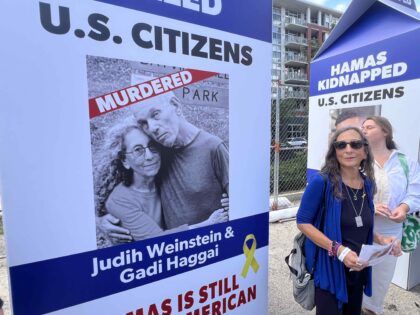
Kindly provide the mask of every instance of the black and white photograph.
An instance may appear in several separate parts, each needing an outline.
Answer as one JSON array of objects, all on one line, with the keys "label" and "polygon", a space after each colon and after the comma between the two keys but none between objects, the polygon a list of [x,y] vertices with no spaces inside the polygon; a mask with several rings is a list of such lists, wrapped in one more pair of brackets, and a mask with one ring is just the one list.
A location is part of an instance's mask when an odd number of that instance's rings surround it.
[{"label": "black and white photograph", "polygon": [[361,128],[362,124],[367,117],[372,116],[381,116],[381,109],[382,105],[372,105],[374,106],[353,107],[330,110],[330,126],[331,134],[335,132],[338,129],[344,128],[348,126],[355,126]]},{"label": "black and white photograph", "polygon": [[[122,107],[90,119],[94,197],[98,249],[128,242],[136,241],[167,234],[229,221],[229,77],[225,74],[217,74],[214,76],[140,101],[131,105]],[[88,99],[97,97],[157,78],[181,71],[182,68],[94,56],[87,56]]]}]

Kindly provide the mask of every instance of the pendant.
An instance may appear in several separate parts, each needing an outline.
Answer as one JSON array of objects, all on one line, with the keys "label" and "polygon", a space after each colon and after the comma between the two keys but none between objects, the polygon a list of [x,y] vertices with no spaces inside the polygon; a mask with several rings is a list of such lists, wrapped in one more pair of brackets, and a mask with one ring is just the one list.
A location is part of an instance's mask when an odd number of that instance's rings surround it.
[{"label": "pendant", "polygon": [[357,195],[354,195],[353,200],[357,201],[358,200]]},{"label": "pendant", "polygon": [[358,227],[362,227],[363,225],[362,217],[360,215],[355,217],[356,225]]}]

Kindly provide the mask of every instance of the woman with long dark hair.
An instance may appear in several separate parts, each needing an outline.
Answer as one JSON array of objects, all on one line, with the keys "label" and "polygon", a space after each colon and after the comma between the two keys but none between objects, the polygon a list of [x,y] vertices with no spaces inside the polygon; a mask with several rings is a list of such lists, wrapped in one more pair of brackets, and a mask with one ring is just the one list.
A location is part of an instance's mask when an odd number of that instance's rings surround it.
[{"label": "woman with long dark hair", "polygon": [[[319,175],[314,176],[308,185],[303,196],[297,215],[298,228],[307,236],[305,247],[307,270],[314,270],[316,314],[338,314],[351,315],[360,314],[362,301],[363,291],[367,294],[371,295],[371,270],[366,264],[358,259],[362,244],[372,244],[374,238],[379,244],[388,244],[394,238],[385,238],[373,233],[373,218],[374,214],[373,199],[373,194],[375,190],[373,164],[373,158],[366,139],[360,130],[354,126],[337,130],[331,139],[324,164]],[[324,212],[324,225],[320,226],[322,208]],[[400,248],[395,248],[394,253],[398,252]]]},{"label": "woman with long dark hair", "polygon": [[[420,168],[417,162],[410,159],[402,153],[397,150],[397,146],[393,139],[393,129],[391,124],[385,117],[373,116],[368,118],[363,122],[362,130],[369,143],[373,153],[374,159],[374,169],[377,188],[377,191],[374,197],[375,211],[375,216],[374,221],[375,231],[381,234],[389,236],[394,236],[401,239],[403,224],[407,214],[417,209],[420,209]],[[372,267],[372,297],[364,296],[363,301],[364,312],[367,314],[378,314],[382,312],[384,304],[384,300],[395,270],[397,260],[396,257],[388,256],[382,262]]]}]

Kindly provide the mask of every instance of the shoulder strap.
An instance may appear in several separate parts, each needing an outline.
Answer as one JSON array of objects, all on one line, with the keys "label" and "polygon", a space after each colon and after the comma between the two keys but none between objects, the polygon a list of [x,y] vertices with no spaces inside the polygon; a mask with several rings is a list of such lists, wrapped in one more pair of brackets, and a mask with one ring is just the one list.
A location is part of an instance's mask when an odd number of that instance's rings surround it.
[{"label": "shoulder strap", "polygon": [[406,157],[403,153],[397,152],[400,163],[401,166],[404,172],[407,182],[407,187],[409,183],[409,169]]}]

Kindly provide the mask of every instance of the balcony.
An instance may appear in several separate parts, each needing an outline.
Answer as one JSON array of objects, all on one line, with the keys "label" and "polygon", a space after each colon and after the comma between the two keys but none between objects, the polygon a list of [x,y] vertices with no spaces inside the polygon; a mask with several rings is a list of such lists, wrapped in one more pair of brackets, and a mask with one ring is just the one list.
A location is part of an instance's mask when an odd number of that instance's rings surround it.
[{"label": "balcony", "polygon": [[320,44],[319,44],[317,39],[311,39],[310,43],[312,48],[319,48],[320,46]]},{"label": "balcony", "polygon": [[285,19],[285,27],[286,29],[298,32],[306,32],[307,27],[307,23],[305,19],[298,18],[296,17],[286,16]]},{"label": "balcony", "polygon": [[293,71],[295,72],[290,72],[286,74],[285,75],[285,84],[307,84],[308,82],[307,73],[297,72]]},{"label": "balcony", "polygon": [[287,54],[285,58],[285,65],[287,66],[294,67],[298,67],[307,66],[308,63],[307,56],[302,54]]},{"label": "balcony", "polygon": [[287,99],[306,99],[308,96],[308,91],[303,89],[291,90],[285,89],[284,98]]},{"label": "balcony", "polygon": [[285,47],[295,49],[299,49],[303,46],[307,46],[307,42],[308,43],[306,38],[287,34],[285,37]]}]

